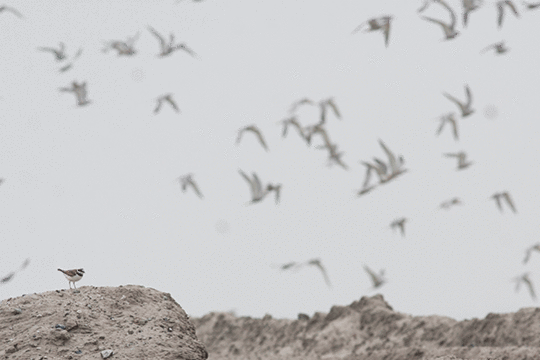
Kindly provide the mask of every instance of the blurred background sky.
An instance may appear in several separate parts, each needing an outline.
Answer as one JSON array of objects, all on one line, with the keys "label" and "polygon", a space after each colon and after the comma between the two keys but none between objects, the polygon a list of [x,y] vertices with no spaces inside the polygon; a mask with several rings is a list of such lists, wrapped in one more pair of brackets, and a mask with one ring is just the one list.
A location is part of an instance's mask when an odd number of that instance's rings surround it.
[{"label": "blurred background sky", "polygon": [[[0,176],[6,180],[0,187],[0,276],[16,268],[27,258],[32,259],[29,267],[0,289],[0,299],[69,287],[67,281],[56,269],[84,268],[87,274],[76,285],[113,286],[135,283],[170,293],[191,316],[201,316],[211,311],[235,311],[240,315],[296,318],[298,312],[326,311],[380,291],[395,310],[415,315],[437,314],[462,319],[538,305],[523,287],[517,294],[510,279],[528,271],[534,283],[540,280],[540,254],[534,254],[527,266],[522,264],[525,249],[539,240],[538,187],[540,60],[540,11],[526,11],[519,2],[520,19],[507,12],[503,27],[498,30],[496,3],[486,0],[483,7],[470,15],[468,28],[462,29],[460,0],[447,0],[458,14],[458,38],[444,42],[441,27],[418,18],[421,1],[252,1],[83,1],[26,2],[13,0],[7,3],[23,13],[24,20],[6,12],[0,13],[0,113]],[[333,97],[343,116],[341,121],[329,116],[326,127],[332,140],[345,152],[343,159],[349,170],[327,165],[327,153],[306,145],[293,130],[283,140],[279,121],[289,116],[289,105],[304,96],[316,100]],[[358,161],[384,157],[378,138],[404,157],[408,173],[364,196],[357,197],[366,170]],[[437,138],[438,116],[458,109],[442,95],[443,91],[465,100],[465,83],[472,89],[475,114],[459,121],[460,140],[455,142],[448,127]],[[237,170],[257,173],[263,182],[283,183],[280,205],[269,197],[259,204],[247,205],[251,192]],[[170,32],[200,55],[198,60],[181,51],[160,59],[158,41],[146,30],[149,25],[167,37]],[[394,15],[388,49],[380,32],[350,34],[361,22],[380,15]],[[84,51],[71,70],[60,73],[52,54],[36,51],[39,46],[57,47],[63,41],[70,56],[81,46]],[[117,57],[115,52],[101,53],[104,40],[123,40],[140,32],[136,57]],[[316,268],[306,267],[294,272],[280,271],[276,265],[320,257],[334,286],[328,288]],[[57,91],[74,81],[86,81],[90,105],[77,108],[73,94]],[[264,134],[270,150],[266,153],[251,134],[245,134],[240,145],[235,144],[238,128],[255,123]],[[508,189],[519,213],[499,212],[490,195]],[[191,191],[182,194],[177,177],[192,172],[205,198],[200,199]],[[385,270],[388,283],[374,292],[362,265]],[[154,116],[155,97],[172,92],[182,114],[167,106]],[[464,171],[456,171],[456,161],[441,154],[465,150],[474,164]],[[481,49],[503,39],[511,50],[504,55],[480,54]],[[318,121],[318,109],[305,107],[297,113],[303,125]],[[405,238],[390,229],[389,224],[398,217],[408,217]],[[447,21],[449,12],[434,3],[424,14]],[[457,195],[465,204],[446,211],[438,209],[440,203]],[[496,117],[485,116],[496,108]]]}]

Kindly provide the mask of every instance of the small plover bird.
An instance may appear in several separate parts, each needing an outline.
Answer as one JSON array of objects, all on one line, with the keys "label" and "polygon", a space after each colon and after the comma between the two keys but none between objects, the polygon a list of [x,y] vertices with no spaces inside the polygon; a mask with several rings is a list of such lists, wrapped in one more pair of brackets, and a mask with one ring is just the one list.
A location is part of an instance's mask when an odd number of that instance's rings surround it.
[{"label": "small plover bird", "polygon": [[91,103],[91,101],[87,99],[86,81],[79,84],[79,83],[73,80],[71,88],[63,87],[65,88],[60,88],[59,91],[64,92],[72,92],[75,94],[78,106],[83,106]]},{"label": "small plover bird", "polygon": [[369,275],[373,285],[372,289],[376,289],[382,286],[386,281],[384,277],[385,270],[384,269],[380,270],[378,274],[371,270],[368,266],[364,265],[364,269],[368,274]]},{"label": "small plover bird", "polygon": [[495,50],[495,54],[500,55],[505,53],[509,50],[506,46],[504,41],[501,41],[490,45],[483,49],[480,53],[485,53],[490,50],[493,49]]},{"label": "small plover bird", "polygon": [[433,18],[425,16],[421,16],[422,19],[435,23],[441,26],[444,32],[445,36],[445,40],[449,40],[454,38],[460,34],[455,28],[457,22],[455,13],[451,7],[442,0],[436,1],[443,6],[449,11],[451,18],[450,25],[440,20]]},{"label": "small plover bird", "polygon": [[196,53],[184,43],[174,44],[174,34],[171,33],[169,36],[169,42],[167,43],[163,37],[152,27],[148,26],[148,30],[159,40],[161,49],[158,55],[160,57],[171,55],[174,51],[178,50],[182,50],[184,51],[193,57],[197,57]]},{"label": "small plover bird", "polygon": [[457,121],[455,117],[455,113],[449,113],[444,115],[443,115],[438,119],[440,120],[440,124],[437,130],[436,135],[439,136],[442,131],[443,130],[446,123],[450,123],[452,127],[453,134],[455,141],[459,140]]},{"label": "small plover bird", "polygon": [[456,170],[462,170],[467,168],[468,167],[474,163],[470,161],[467,161],[467,156],[465,152],[461,151],[462,152],[454,153],[445,153],[444,156],[447,157],[453,157],[458,159],[458,162]]},{"label": "small plover bird", "polygon": [[523,274],[512,279],[512,281],[516,283],[515,291],[518,292],[522,283],[524,283],[528,288],[532,299],[536,301],[536,297],[532,282],[529,277],[529,273],[528,272]]},{"label": "small plover bird", "polygon": [[188,174],[177,178],[180,182],[181,186],[183,192],[186,192],[188,186],[191,186],[197,195],[201,198],[203,198],[203,196],[197,185],[193,179],[193,174]]},{"label": "small plover bird", "polygon": [[466,96],[467,98],[466,102],[462,102],[456,98],[452,96],[447,93],[443,93],[443,97],[444,96],[458,106],[461,112],[462,117],[466,117],[474,113],[475,111],[472,107],[472,94],[469,86],[465,85]]},{"label": "small plover bird", "polygon": [[526,249],[526,252],[525,257],[523,261],[523,264],[525,264],[528,262],[533,251],[537,251],[540,252],[540,243],[536,243],[536,244]]},{"label": "small plover bird", "polygon": [[17,10],[15,8],[4,5],[2,6],[0,6],[0,13],[6,11],[8,11],[20,18],[23,18],[22,14]]},{"label": "small plover bird", "polygon": [[239,144],[244,133],[244,132],[249,131],[255,134],[256,135],[259,142],[266,151],[268,151],[269,150],[260,130],[256,125],[250,125],[242,128],[238,130],[238,133],[236,141],[237,146]]},{"label": "small plover bird", "polygon": [[71,290],[71,282],[76,290],[75,282],[79,281],[83,276],[85,272],[82,268],[78,269],[66,270],[58,269],[58,271],[62,272],[67,279],[68,279],[70,288]]},{"label": "small plover bird", "polygon": [[398,227],[399,228],[402,236],[405,236],[405,223],[407,220],[405,217],[394,220],[390,225],[390,228],[395,231]]},{"label": "small plover bird", "polygon": [[498,208],[501,212],[503,211],[501,198],[504,199],[513,212],[516,213],[517,211],[513,202],[508,192],[504,191],[505,192],[499,192],[495,193],[490,197],[495,200]]},{"label": "small plover bird", "polygon": [[515,5],[512,1],[508,0],[501,0],[496,3],[496,4],[498,11],[498,21],[497,19],[498,28],[501,28],[503,23],[505,10],[504,7],[507,6],[510,8],[516,17],[519,17],[519,14]]},{"label": "small plover bird", "polygon": [[456,197],[455,198],[442,202],[439,207],[442,209],[443,209],[447,210],[456,205],[461,205],[462,203],[460,199]]},{"label": "small plover bird", "polygon": [[154,110],[154,114],[157,114],[160,110],[164,101],[168,102],[173,108],[177,113],[181,112],[175,101],[173,100],[172,95],[171,93],[168,93],[157,98],[156,100],[157,104]]},{"label": "small plover bird", "polygon": [[366,23],[369,27],[363,31],[365,32],[370,32],[375,31],[382,30],[384,35],[385,41],[385,46],[388,47],[389,43],[389,39],[391,23],[393,16],[383,16],[376,18],[372,18],[361,24],[355,28],[351,33],[354,34],[362,29]]},{"label": "small plover bird", "polygon": [[134,48],[134,43],[138,40],[140,33],[138,32],[134,37],[128,37],[126,41],[115,40],[111,41],[105,42],[105,46],[102,50],[102,52],[106,53],[110,50],[116,50],[118,56],[131,56],[135,55],[137,51]]}]

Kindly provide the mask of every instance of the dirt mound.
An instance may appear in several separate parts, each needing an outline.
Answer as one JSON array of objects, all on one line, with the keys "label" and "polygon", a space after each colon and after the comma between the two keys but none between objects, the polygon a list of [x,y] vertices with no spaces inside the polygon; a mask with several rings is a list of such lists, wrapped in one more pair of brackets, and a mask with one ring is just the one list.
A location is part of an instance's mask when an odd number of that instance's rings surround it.
[{"label": "dirt mound", "polygon": [[363,297],[348,306],[333,306],[328,314],[318,312],[311,317],[300,313],[297,320],[274,319],[268,315],[261,319],[238,317],[228,313],[211,313],[201,318],[193,319],[199,339],[204,343],[210,355],[208,359],[323,359],[327,360],[342,359],[346,360],[375,359],[437,359],[441,360],[462,359],[540,359],[540,308],[526,308],[512,314],[490,314],[484,319],[467,320],[459,322],[450,318],[439,316],[412,316],[395,312],[380,294],[372,297]]},{"label": "dirt mound", "polygon": [[100,359],[108,355],[112,359],[207,359],[206,349],[197,339],[194,326],[178,303],[168,294],[140,286],[129,285],[117,287],[81,287],[78,292],[69,290],[60,290],[26,296],[5,300],[0,303],[0,359]]}]

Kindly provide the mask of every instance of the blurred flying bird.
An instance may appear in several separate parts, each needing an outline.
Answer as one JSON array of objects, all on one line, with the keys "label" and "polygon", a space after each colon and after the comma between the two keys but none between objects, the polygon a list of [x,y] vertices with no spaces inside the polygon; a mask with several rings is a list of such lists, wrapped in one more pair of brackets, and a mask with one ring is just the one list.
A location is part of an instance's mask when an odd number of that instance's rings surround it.
[{"label": "blurred flying bird", "polygon": [[449,157],[453,157],[458,159],[458,162],[456,170],[462,170],[468,167],[473,164],[471,161],[467,161],[467,156],[465,152],[461,151],[457,153],[445,153],[444,156]]},{"label": "blurred flying bird", "polygon": [[244,133],[245,132],[249,131],[255,134],[259,142],[266,151],[268,151],[269,150],[260,130],[256,125],[249,125],[238,130],[238,133],[236,141],[237,146],[239,144]]},{"label": "blurred flying bird", "polygon": [[320,110],[321,112],[321,116],[319,124],[321,125],[325,123],[326,119],[326,116],[327,108],[330,107],[335,115],[338,119],[341,119],[341,115],[333,98],[330,98],[322,100],[319,103]]},{"label": "blurred flying bird", "polygon": [[302,139],[303,139],[307,141],[304,131],[296,116],[292,116],[281,121],[278,123],[282,124],[283,128],[282,133],[282,137],[286,137],[288,133],[289,126],[293,126],[297,131]]},{"label": "blurred flying bird", "polygon": [[262,184],[256,173],[252,173],[253,179],[249,178],[242,170],[238,170],[241,176],[247,181],[250,186],[251,195],[251,199],[250,203],[254,203],[262,201],[269,193],[269,192],[273,191],[276,193],[275,200],[277,204],[280,199],[281,184],[269,184],[264,188]]},{"label": "blurred flying bird", "polygon": [[405,236],[405,223],[407,220],[405,217],[394,220],[390,225],[390,228],[395,231],[398,227],[399,228],[402,236]]},{"label": "blurred flying bird", "polygon": [[424,4],[417,10],[418,13],[422,13],[423,12],[428,8],[431,3],[435,3],[439,1],[437,0],[424,0]]},{"label": "blurred flying bird", "polygon": [[87,97],[86,82],[82,82],[81,84],[73,80],[71,88],[64,87],[59,89],[59,91],[64,92],[72,92],[75,94],[78,106],[83,106],[88,104],[92,102],[91,101],[87,99]]},{"label": "blurred flying bird", "polygon": [[439,207],[442,209],[443,209],[447,210],[456,205],[461,205],[462,203],[460,199],[456,197],[449,200],[442,202]]},{"label": "blurred flying bird", "polygon": [[536,9],[540,7],[540,2],[538,3],[531,3],[524,1],[523,0],[523,4],[528,10],[532,10]]},{"label": "blurred flying bird", "polygon": [[467,99],[465,104],[454,97],[446,93],[442,94],[448,99],[453,102],[458,106],[461,111],[461,113],[462,117],[466,117],[474,113],[475,111],[472,107],[472,94],[469,86],[465,85]]},{"label": "blurred flying bird", "polygon": [[59,49],[57,49],[49,47],[39,47],[38,50],[41,51],[46,52],[50,52],[55,56],[55,60],[57,61],[61,61],[65,59],[66,59],[65,46],[64,42],[60,42],[59,45]]},{"label": "blurred flying bird", "polygon": [[16,273],[21,271],[25,269],[29,264],[30,263],[30,259],[27,258],[21,265],[17,271],[13,271],[4,276],[5,277],[0,278],[0,285],[4,284],[12,280],[16,274]]},{"label": "blurred flying bird", "polygon": [[453,135],[455,140],[459,140],[458,132],[457,121],[455,118],[455,114],[453,113],[449,113],[445,115],[442,115],[439,119],[441,122],[438,128],[437,133],[436,132],[437,136],[441,133],[446,123],[450,123],[452,127]]},{"label": "blurred flying bird", "polygon": [[328,287],[331,287],[332,286],[329,278],[327,274],[327,272],[320,259],[316,258],[317,259],[312,259],[307,262],[306,264],[308,265],[317,267],[321,272],[326,283]]},{"label": "blurred flying bird", "polygon": [[182,191],[185,192],[187,191],[187,187],[190,186],[200,198],[204,198],[199,188],[193,179],[193,174],[188,174],[177,178],[180,182]]},{"label": "blurred flying bird", "polygon": [[528,272],[523,274],[512,279],[512,281],[516,283],[515,291],[518,292],[522,283],[524,283],[528,288],[532,299],[536,301],[536,297],[532,282],[529,277],[529,273]]},{"label": "blurred flying bird", "polygon": [[140,32],[138,32],[132,37],[128,37],[126,41],[114,40],[105,42],[105,46],[102,50],[102,52],[106,53],[110,50],[116,50],[118,56],[131,56],[135,55],[137,51],[133,48],[135,43],[139,38]]},{"label": "blurred flying bird", "polygon": [[385,182],[390,180],[407,171],[408,170],[403,167],[404,163],[404,159],[402,155],[396,157],[390,149],[385,145],[383,141],[379,139],[379,143],[381,147],[382,147],[388,158],[389,174],[385,178]]},{"label": "blurred flying bird", "polygon": [[[64,72],[72,68],[75,61],[76,60],[80,57],[84,49],[80,48],[66,65],[62,66],[59,70],[60,72]],[[67,59],[66,61],[68,61]]]},{"label": "blurred flying bird", "polygon": [[268,184],[266,189],[268,193],[273,191],[274,193],[275,191],[275,202],[277,205],[280,201],[281,184],[273,185],[275,184]]},{"label": "blurred flying bird", "polygon": [[381,17],[369,19],[368,21],[364,22],[355,28],[352,32],[353,35],[362,29],[366,23],[369,27],[363,31],[365,32],[370,32],[375,31],[382,30],[384,35],[385,41],[385,45],[387,48],[389,44],[390,24],[393,18],[392,16],[381,16]]},{"label": "blurred flying bird", "polygon": [[525,257],[523,261],[523,264],[525,264],[529,261],[530,257],[531,256],[533,251],[537,251],[540,252],[540,243],[536,243],[536,244],[526,249],[526,252]]},{"label": "blurred flying bird", "polygon": [[425,16],[421,16],[422,19],[435,23],[441,26],[444,32],[445,36],[445,40],[449,40],[455,38],[460,33],[455,29],[456,25],[456,17],[455,13],[452,9],[448,4],[442,0],[436,1],[444,7],[449,11],[451,18],[450,24],[444,23],[443,21],[433,18]]},{"label": "blurred flying bird", "polygon": [[0,6],[0,13],[6,11],[10,12],[20,18],[23,18],[22,14],[17,10],[14,8],[9,6],[3,5],[4,6]]},{"label": "blurred flying bird", "polygon": [[503,211],[502,204],[502,200],[500,199],[504,199],[513,212],[516,213],[517,211],[513,202],[508,192],[504,191],[505,192],[501,192],[495,193],[490,197],[495,200],[498,208],[501,212]]},{"label": "blurred flying bird", "polygon": [[174,44],[174,34],[171,33],[169,36],[169,42],[167,43],[163,37],[152,27],[148,26],[148,30],[159,40],[160,44],[160,52],[158,56],[162,57],[170,55],[177,50],[182,50],[186,52],[193,57],[197,57],[196,53],[184,43],[178,44]]},{"label": "blurred flying bird", "polygon": [[300,106],[305,105],[315,105],[315,102],[308,98],[303,98],[301,99],[296,101],[290,106],[289,111],[291,113],[293,113],[297,111]]},{"label": "blurred flying bird", "polygon": [[368,267],[369,266],[364,265],[364,269],[368,274],[369,275],[373,285],[373,289],[376,289],[382,286],[386,281],[386,279],[384,279],[384,276],[385,270],[383,269],[379,271],[379,274],[377,274]]},{"label": "blurred flying bird", "polygon": [[515,5],[512,0],[501,0],[496,3],[498,11],[498,19],[497,23],[499,28],[501,28],[503,23],[505,11],[505,6],[509,7],[517,18],[518,16],[519,18],[519,14]]},{"label": "blurred flying bird", "polygon": [[154,110],[154,113],[157,114],[160,110],[164,102],[165,101],[169,103],[177,113],[181,112],[176,103],[173,99],[171,93],[169,93],[156,98],[157,104]]},{"label": "blurred flying bird", "polygon": [[494,49],[496,54],[500,55],[505,53],[509,50],[506,46],[504,41],[500,41],[500,42],[495,43],[488,46],[481,51],[481,53],[484,53],[492,49]]},{"label": "blurred flying bird", "polygon": [[468,17],[470,13],[480,8],[482,0],[462,0],[463,10],[463,21],[464,27],[467,27],[468,21]]}]

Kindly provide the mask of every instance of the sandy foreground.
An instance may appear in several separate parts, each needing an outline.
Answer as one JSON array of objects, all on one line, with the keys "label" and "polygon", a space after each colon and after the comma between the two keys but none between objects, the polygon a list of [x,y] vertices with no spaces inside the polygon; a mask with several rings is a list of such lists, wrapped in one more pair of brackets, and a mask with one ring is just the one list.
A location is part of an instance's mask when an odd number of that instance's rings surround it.
[{"label": "sandy foreground", "polygon": [[78,292],[59,290],[7,299],[0,302],[0,359],[193,359],[319,359],[323,360],[384,359],[540,359],[540,308],[525,308],[511,314],[489,314],[486,318],[460,321],[440,316],[413,316],[396,312],[381,296],[363,297],[347,306],[333,306],[328,313],[300,314],[297,320],[275,319],[268,315],[261,319],[235,316],[229,313],[211,313],[200,318],[190,319],[181,307],[169,294],[141,286],[130,285],[117,287],[81,287]]}]

